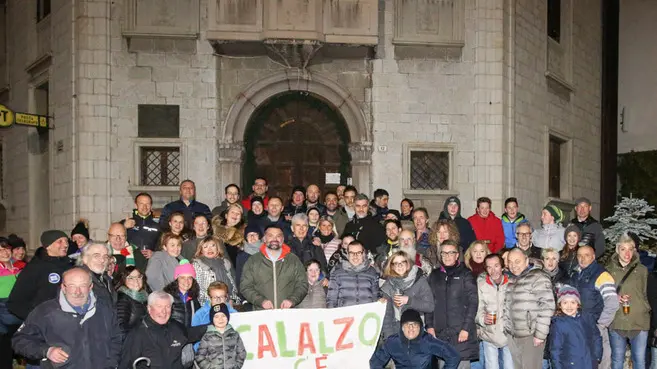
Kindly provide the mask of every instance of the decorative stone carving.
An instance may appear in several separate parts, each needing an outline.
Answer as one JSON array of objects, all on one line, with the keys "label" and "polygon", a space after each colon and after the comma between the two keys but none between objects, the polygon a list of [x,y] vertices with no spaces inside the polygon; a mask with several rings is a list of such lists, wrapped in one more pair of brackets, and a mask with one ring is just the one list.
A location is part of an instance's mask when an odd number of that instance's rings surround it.
[{"label": "decorative stone carving", "polygon": [[464,46],[464,4],[463,0],[395,0],[395,35],[392,43],[404,45],[421,45]]},{"label": "decorative stone carving", "polygon": [[218,161],[224,163],[237,163],[241,164],[244,154],[244,146],[243,142],[218,142]]},{"label": "decorative stone carving", "polygon": [[181,38],[194,38],[198,37],[199,31],[199,0],[126,0],[125,7],[125,19],[123,32],[124,36],[162,37]]},{"label": "decorative stone carving", "polygon": [[351,156],[353,165],[370,165],[372,157],[373,149],[373,144],[370,142],[360,142],[356,143],[351,143],[348,149]]}]

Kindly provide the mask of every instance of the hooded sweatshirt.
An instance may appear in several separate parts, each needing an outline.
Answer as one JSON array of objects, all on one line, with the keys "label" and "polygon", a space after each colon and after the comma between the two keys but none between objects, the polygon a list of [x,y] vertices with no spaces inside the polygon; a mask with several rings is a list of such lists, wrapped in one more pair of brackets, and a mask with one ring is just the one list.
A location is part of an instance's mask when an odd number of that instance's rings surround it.
[{"label": "hooded sweatshirt", "polygon": [[[475,233],[471,224],[466,219],[461,216],[461,203],[459,198],[455,196],[451,196],[444,202],[443,210],[440,214],[439,219],[449,219],[454,221],[456,225],[459,232],[460,238],[460,246],[463,252],[465,252],[472,242],[473,242],[477,239]],[[447,208],[452,201],[458,205],[458,211],[455,217],[453,219],[449,214]]]}]

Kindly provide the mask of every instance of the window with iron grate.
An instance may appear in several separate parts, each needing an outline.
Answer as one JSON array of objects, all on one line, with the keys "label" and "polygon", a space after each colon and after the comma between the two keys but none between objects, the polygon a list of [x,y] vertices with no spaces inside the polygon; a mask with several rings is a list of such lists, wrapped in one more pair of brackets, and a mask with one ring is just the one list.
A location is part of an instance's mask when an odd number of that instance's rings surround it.
[{"label": "window with iron grate", "polygon": [[141,185],[148,186],[177,186],[180,181],[180,147],[141,147]]},{"label": "window with iron grate", "polygon": [[449,185],[450,161],[449,152],[445,151],[411,151],[410,156],[410,189],[421,190],[449,190]]}]

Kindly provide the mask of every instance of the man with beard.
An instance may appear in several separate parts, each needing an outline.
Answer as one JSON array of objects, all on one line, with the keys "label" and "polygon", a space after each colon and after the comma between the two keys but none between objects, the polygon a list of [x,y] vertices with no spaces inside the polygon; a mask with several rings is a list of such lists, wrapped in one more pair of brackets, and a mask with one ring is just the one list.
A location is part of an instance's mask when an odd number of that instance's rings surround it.
[{"label": "man with beard", "polygon": [[337,194],[334,192],[331,191],[327,192],[324,199],[325,201],[325,209],[323,214],[331,217],[334,218],[339,208],[339,202]]},{"label": "man with beard", "polygon": [[109,253],[108,248],[105,244],[93,243],[83,249],[80,258],[82,264],[82,268],[90,273],[93,286],[93,290],[95,297],[99,300],[103,300],[107,302],[109,306],[115,306],[117,295],[113,287],[110,279],[106,272],[109,259]]},{"label": "man with beard", "polygon": [[474,231],[469,221],[461,216],[461,203],[459,198],[455,196],[451,196],[445,201],[443,210],[440,214],[439,219],[446,219],[455,221],[460,237],[460,243],[459,245],[464,252],[470,245],[473,242],[477,239]]},{"label": "man with beard", "polygon": [[[354,201],[355,207],[355,216],[345,227],[343,235],[351,235],[363,245],[366,249],[368,251],[375,253],[377,247],[385,241],[385,231],[381,225],[369,212],[369,198],[364,194],[359,194]],[[346,190],[345,192],[345,199],[346,197]]]},{"label": "man with beard", "polygon": [[412,230],[402,230],[399,236],[400,250],[406,252],[412,260],[414,260],[416,266],[417,266],[423,271],[425,275],[429,276],[433,270],[433,266],[427,257],[417,252],[416,247],[416,241],[414,233]]},{"label": "man with beard", "polygon": [[[261,247],[260,251],[250,257],[245,264],[240,285],[242,295],[253,305],[255,310],[286,309],[291,308],[297,305],[306,297],[308,285],[305,269],[297,256],[292,253],[289,247],[283,243],[283,230],[275,226],[268,226],[265,231],[264,242],[266,247]],[[272,278],[273,274],[277,278]]]},{"label": "man with beard", "polygon": [[343,234],[347,223],[354,217],[355,213],[355,199],[358,193],[356,188],[352,186],[347,186],[344,190],[343,194],[343,198],[345,205],[337,210],[334,217],[333,217],[336,225],[336,229],[339,235]]},{"label": "man with beard", "polygon": [[400,250],[400,245],[399,236],[402,230],[401,222],[398,220],[385,220],[384,225],[385,233],[387,238],[385,242],[376,249],[376,255],[375,259],[376,265],[381,270],[383,270],[386,262],[390,255]]},{"label": "man with beard", "polygon": [[324,214],[326,209],[324,205],[319,202],[320,196],[320,190],[318,186],[314,184],[310,184],[306,190],[306,204],[305,202],[306,209],[315,208],[319,210],[320,214]]},{"label": "man with beard", "polygon": [[217,216],[221,216],[224,211],[226,211],[229,206],[236,203],[240,203],[240,189],[238,185],[234,184],[230,184],[225,187],[225,199],[221,203],[221,204],[217,206],[212,209],[212,217]]}]

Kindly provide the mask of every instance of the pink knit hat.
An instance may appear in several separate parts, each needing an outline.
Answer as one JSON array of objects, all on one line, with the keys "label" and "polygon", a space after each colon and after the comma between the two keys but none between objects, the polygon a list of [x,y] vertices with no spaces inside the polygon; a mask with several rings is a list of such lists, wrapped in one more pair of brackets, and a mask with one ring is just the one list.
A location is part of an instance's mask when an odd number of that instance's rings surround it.
[{"label": "pink knit hat", "polygon": [[181,264],[176,267],[175,270],[174,275],[174,279],[176,279],[180,276],[192,276],[195,280],[196,278],[196,274],[195,270],[192,265],[193,264],[186,263],[185,264]]}]

